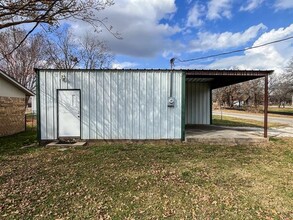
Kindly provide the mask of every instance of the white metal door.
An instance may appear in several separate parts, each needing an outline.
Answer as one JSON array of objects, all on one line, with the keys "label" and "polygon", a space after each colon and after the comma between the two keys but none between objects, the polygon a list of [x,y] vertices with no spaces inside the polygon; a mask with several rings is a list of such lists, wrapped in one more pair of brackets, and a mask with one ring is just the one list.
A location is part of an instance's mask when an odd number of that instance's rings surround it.
[{"label": "white metal door", "polygon": [[58,93],[58,136],[61,137],[80,137],[80,91],[78,90],[59,90]]}]

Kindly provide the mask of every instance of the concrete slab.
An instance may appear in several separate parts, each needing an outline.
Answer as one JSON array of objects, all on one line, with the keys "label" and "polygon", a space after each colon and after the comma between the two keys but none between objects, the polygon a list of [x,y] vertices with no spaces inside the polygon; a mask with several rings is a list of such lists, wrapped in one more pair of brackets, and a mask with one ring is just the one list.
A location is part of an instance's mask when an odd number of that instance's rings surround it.
[{"label": "concrete slab", "polygon": [[268,139],[258,135],[253,132],[251,132],[251,128],[239,128],[219,126],[209,125],[195,125],[197,126],[188,127],[186,130],[186,142],[195,142],[207,144],[228,145],[262,145],[268,143]]},{"label": "concrete slab", "polygon": [[[285,137],[293,137],[293,127],[280,127],[276,128],[270,128],[268,129],[268,133],[269,137],[274,137],[278,138]],[[262,135],[263,133],[263,129],[254,129],[254,130],[250,132],[257,135]]]},{"label": "concrete slab", "polygon": [[86,144],[86,142],[81,142],[71,143],[73,144],[69,143],[59,144],[58,141],[53,141],[55,142],[52,142],[46,145],[46,147],[53,147],[51,146],[56,147],[56,146],[59,147],[72,147],[81,146],[85,146]]}]

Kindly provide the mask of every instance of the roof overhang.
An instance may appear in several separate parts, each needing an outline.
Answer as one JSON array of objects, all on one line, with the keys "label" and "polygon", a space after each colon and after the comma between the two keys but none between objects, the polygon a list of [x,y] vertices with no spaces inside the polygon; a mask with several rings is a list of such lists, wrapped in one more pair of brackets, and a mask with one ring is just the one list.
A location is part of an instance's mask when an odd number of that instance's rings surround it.
[{"label": "roof overhang", "polygon": [[[174,71],[181,71],[185,73],[187,82],[202,82],[200,83],[206,82],[211,83],[211,89],[215,89],[235,84],[255,79],[264,77],[275,72],[272,70],[217,70],[205,69],[201,70],[193,69],[174,69]],[[77,71],[75,70],[84,71],[96,71],[100,72],[107,71],[148,71],[152,72],[157,71],[173,71],[169,69],[37,69],[36,67],[35,72],[42,71],[52,71],[56,70],[61,71]]]},{"label": "roof overhang", "polygon": [[16,87],[24,93],[25,95],[30,96],[34,96],[35,94],[31,91],[22,85],[11,77],[4,73],[5,72],[0,71],[0,77],[2,77],[2,78],[10,83]]},{"label": "roof overhang", "polygon": [[205,80],[199,80],[201,81],[205,81],[211,83],[211,89],[215,89],[235,84],[268,76],[274,72],[273,70],[185,70],[186,76],[186,81],[188,82],[197,81],[194,79],[207,79]]}]

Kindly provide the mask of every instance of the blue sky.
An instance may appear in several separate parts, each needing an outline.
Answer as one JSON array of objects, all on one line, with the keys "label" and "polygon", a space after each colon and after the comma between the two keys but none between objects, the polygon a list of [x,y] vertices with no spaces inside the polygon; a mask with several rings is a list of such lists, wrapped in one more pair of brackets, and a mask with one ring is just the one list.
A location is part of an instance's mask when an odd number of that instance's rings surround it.
[{"label": "blue sky", "polygon": [[[116,56],[113,66],[115,68],[170,68],[169,62],[170,58],[175,57],[182,59],[189,59],[257,45],[288,37],[293,35],[293,0],[194,0],[116,0],[115,5],[103,11],[100,16],[108,17],[108,23],[121,33],[123,40],[117,40],[105,31],[96,36],[106,41]],[[188,63],[176,63],[176,68],[205,68],[228,69],[232,68],[249,69],[273,69],[280,71],[286,66],[293,54],[293,39],[279,44],[218,58]],[[79,22],[71,22],[72,30],[78,36],[88,32],[93,33],[90,26]]]}]

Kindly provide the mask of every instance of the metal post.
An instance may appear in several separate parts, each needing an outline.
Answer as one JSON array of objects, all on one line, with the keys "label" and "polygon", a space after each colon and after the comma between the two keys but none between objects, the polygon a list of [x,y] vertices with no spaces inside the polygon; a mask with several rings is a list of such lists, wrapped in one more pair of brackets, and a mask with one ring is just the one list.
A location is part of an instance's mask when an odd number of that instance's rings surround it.
[{"label": "metal post", "polygon": [[264,137],[267,138],[268,136],[268,75],[266,75],[265,78],[265,87],[264,102]]},{"label": "metal post", "polygon": [[24,121],[25,125],[25,131],[27,131],[27,114],[25,114],[25,123]]}]

